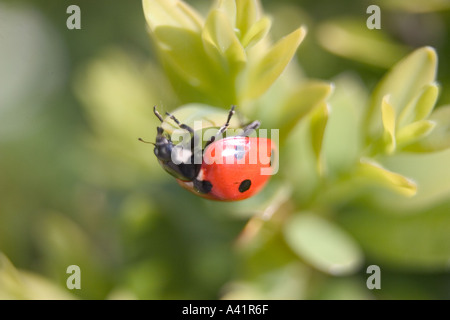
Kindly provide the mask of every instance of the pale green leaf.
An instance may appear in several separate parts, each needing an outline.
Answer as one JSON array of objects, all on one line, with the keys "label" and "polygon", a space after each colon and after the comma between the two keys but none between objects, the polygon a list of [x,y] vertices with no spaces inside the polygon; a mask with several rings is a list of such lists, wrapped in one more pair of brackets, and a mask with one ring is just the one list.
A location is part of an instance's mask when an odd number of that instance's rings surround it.
[{"label": "pale green leaf", "polygon": [[327,124],[327,128],[325,133],[323,150],[328,176],[341,173],[346,173],[350,171],[358,160],[361,153],[363,145],[362,140],[362,128],[361,124],[362,110],[361,105],[363,105],[367,99],[367,90],[359,78],[355,74],[345,73],[332,80],[335,88],[329,100],[332,111]]},{"label": "pale green leaf", "polygon": [[323,139],[329,115],[329,106],[323,101],[319,106],[312,111],[310,116],[309,123],[310,127],[311,141],[313,150],[317,163],[317,168],[320,175],[324,173],[323,161],[322,156],[322,151]]},{"label": "pale green leaf", "polygon": [[164,65],[180,77],[182,81],[187,83],[194,87],[201,87],[207,90],[212,87],[214,68],[208,63],[209,59],[204,50],[202,40],[200,35],[196,33],[186,29],[162,26],[155,29],[154,34],[156,41],[161,53],[160,55]]},{"label": "pale green leaf", "polygon": [[302,213],[294,216],[285,224],[284,235],[287,243],[294,252],[303,259],[318,269],[326,273],[333,275],[346,275],[356,272],[361,266],[363,259],[363,254],[357,243],[342,229],[326,220],[312,213]]},{"label": "pale green leaf", "polygon": [[185,29],[169,27],[157,27],[154,33],[160,52],[160,57],[166,72],[175,89],[183,101],[189,101],[208,102],[214,104],[227,105],[237,103],[234,82],[230,81],[230,77],[224,75],[223,67],[211,58],[205,50],[201,35]]},{"label": "pale green leaf", "polygon": [[412,272],[433,272],[448,272],[450,252],[450,218],[448,205],[439,206],[423,212],[409,215],[399,215],[398,210],[388,207],[383,210],[372,209],[368,206],[339,213],[338,220],[352,235],[362,247],[370,260],[377,261],[381,269],[381,292],[383,288],[383,267]]},{"label": "pale green leaf", "polygon": [[223,12],[228,19],[230,24],[234,30],[236,23],[236,1],[234,0],[219,0],[219,1],[217,9]]},{"label": "pale green leaf", "polygon": [[325,101],[330,95],[333,89],[333,85],[327,82],[317,81],[310,81],[296,85],[284,103],[277,109],[277,114],[280,115],[279,123],[273,125],[282,128],[280,135],[281,142],[285,137],[289,135],[292,130],[300,120],[304,118],[309,112]]},{"label": "pale green leaf", "polygon": [[159,26],[168,26],[187,29],[191,31],[199,32],[203,24],[203,20],[199,14],[191,7],[184,2],[179,0],[143,0],[142,3],[145,17],[150,29],[154,31],[155,28]]},{"label": "pale green leaf", "polygon": [[412,143],[428,135],[435,128],[436,124],[435,122],[427,120],[421,120],[412,123],[400,129],[397,133],[397,142],[399,146],[404,146]]},{"label": "pale green leaf", "polygon": [[439,88],[437,84],[431,84],[425,86],[418,96],[411,100],[405,108],[403,109],[398,118],[398,127],[400,128],[413,122],[426,119],[432,111],[437,100],[439,92]]},{"label": "pale green leaf", "polygon": [[270,48],[269,51],[264,54],[261,60],[251,67],[246,84],[242,89],[241,94],[248,99],[253,99],[258,97],[264,93],[273,83],[278,78],[292,58],[303,39],[306,33],[306,29],[302,27],[281,39]]},{"label": "pale green leaf", "polygon": [[383,99],[381,107],[382,111],[382,121],[384,129],[384,139],[386,152],[389,154],[395,151],[396,146],[395,125],[396,120],[395,111],[391,104],[387,101],[390,99],[386,95]]},{"label": "pale green leaf", "polygon": [[[309,201],[316,191],[322,180],[317,169],[317,159],[312,148],[309,120],[305,118],[297,124],[286,138],[281,150],[280,159],[280,172],[283,176],[284,182],[293,185],[293,194],[291,199],[302,205],[307,201]],[[284,141],[280,139],[280,142]]]},{"label": "pale green leaf", "polygon": [[[366,282],[361,280],[360,276],[353,276],[351,277],[334,277],[329,279],[320,286],[318,292],[313,295],[312,300],[370,300],[375,299],[371,291],[367,289]],[[368,274],[367,277],[371,275]]]},{"label": "pale green leaf", "polygon": [[427,136],[423,139],[412,145],[407,149],[411,151],[422,152],[429,152],[445,150],[445,149],[450,148],[450,105],[446,105],[438,108],[434,111],[428,119],[436,124],[432,132]]},{"label": "pale green leaf", "polygon": [[0,252],[0,299],[26,299],[26,289],[23,284],[20,275],[18,271],[4,254]]},{"label": "pale green leaf", "polygon": [[259,0],[240,0],[236,2],[236,28],[240,31],[240,35],[241,39],[245,36],[248,31],[257,20],[258,20],[262,10],[259,6]]},{"label": "pale green leaf", "polygon": [[394,172],[388,170],[384,168],[379,164],[369,159],[361,159],[356,170],[356,179],[362,180],[365,183],[371,185],[376,185],[387,188],[408,197],[414,196],[417,191],[417,186],[415,182],[409,179],[404,176]]},{"label": "pale green leaf", "polygon": [[266,36],[269,31],[272,22],[270,18],[266,17],[263,17],[258,21],[254,24],[251,27],[242,39],[241,41],[243,48],[247,48],[251,46]]},{"label": "pale green leaf", "polygon": [[239,42],[232,25],[233,21],[228,15],[233,13],[231,1],[224,1],[219,9],[212,10],[206,25],[202,18],[192,9],[182,1],[176,0],[165,1],[161,0],[150,1],[144,0],[143,4],[147,21],[150,27],[150,33],[155,43],[160,58],[165,71],[173,86],[182,101],[197,101],[223,105],[237,103],[236,97],[235,78],[238,71],[244,66],[245,56],[243,49]]},{"label": "pale green leaf", "polygon": [[378,135],[382,129],[382,124],[379,120],[381,117],[380,112],[380,106],[384,97],[390,94],[390,103],[398,115],[414,97],[421,91],[423,87],[434,82],[436,74],[436,70],[437,58],[436,53],[432,47],[424,47],[418,49],[396,64],[384,77],[379,83],[374,91],[371,99],[370,108],[366,119],[368,134],[373,137]]},{"label": "pale green leaf", "polygon": [[[385,207],[392,208],[397,212],[404,212],[408,214],[413,214],[425,210],[438,203],[447,202],[450,197],[450,149],[438,152],[420,153],[404,152],[380,159],[384,167],[390,170],[412,179],[416,182],[418,189],[416,196],[412,198],[407,198],[391,193],[380,193],[376,199],[378,203],[383,203]],[[420,142],[427,139],[434,134],[438,127],[436,127],[431,134]]]},{"label": "pale green leaf", "polygon": [[[24,284],[26,288],[27,299],[38,300],[73,300],[77,297],[73,295],[66,289],[68,288],[61,287],[40,275],[31,272],[21,271],[21,276]],[[69,276],[69,274],[66,275]]]},{"label": "pale green leaf", "polygon": [[219,63],[219,67],[226,73],[234,72],[241,67],[246,60],[246,55],[244,49],[240,43],[226,14],[219,10],[212,10],[208,16],[202,34],[202,39],[208,54]]},{"label": "pale green leaf", "polygon": [[[308,287],[308,281],[311,269],[300,262],[296,261],[283,264],[281,267],[270,269],[263,273],[257,274],[252,273],[247,281],[235,281],[226,285],[224,295],[220,298],[223,300],[246,300],[250,299],[275,300],[280,300],[300,299],[305,298]],[[259,263],[261,265],[267,265],[267,257],[263,257]],[[275,249],[279,251],[279,247]]]},{"label": "pale green leaf", "polygon": [[[284,151],[280,157],[280,173],[284,174],[285,181],[292,183],[294,186],[293,190],[294,194],[292,198],[301,203],[310,197],[316,188],[321,179],[320,174],[323,173],[325,165],[322,161],[322,151],[315,153],[312,140],[311,116],[314,110],[326,106],[326,100],[332,90],[333,86],[329,83],[314,81],[301,84],[297,87],[287,105],[282,107],[282,116],[277,125],[273,125],[270,127],[280,128],[280,139],[281,147]],[[320,121],[316,123],[316,130],[320,128]],[[316,146],[317,150],[322,149],[317,144]],[[318,135],[320,130],[315,131]],[[296,168],[292,171],[290,168]],[[303,183],[308,180],[307,184]]]},{"label": "pale green leaf", "polygon": [[339,56],[365,63],[370,65],[374,65],[379,67],[388,68],[407,53],[407,49],[392,40],[381,30],[374,31],[367,28],[361,20],[351,20],[347,18],[333,21],[328,21],[320,25],[317,29],[317,35],[319,43],[327,50]]},{"label": "pale green leaf", "polygon": [[43,260],[49,262],[47,269],[56,273],[63,272],[67,269],[68,265],[73,264],[79,266],[81,273],[81,289],[86,296],[100,296],[110,290],[109,276],[103,272],[112,261],[103,255],[103,249],[96,244],[88,233],[66,215],[52,212],[53,213],[41,214],[37,227],[38,232],[35,245],[38,250],[44,254]]},{"label": "pale green leaf", "polygon": [[41,276],[33,273],[17,270],[14,266],[4,254],[0,252],[0,299],[5,300],[51,300],[74,299],[75,297],[69,293],[67,289],[57,286],[56,284]]}]

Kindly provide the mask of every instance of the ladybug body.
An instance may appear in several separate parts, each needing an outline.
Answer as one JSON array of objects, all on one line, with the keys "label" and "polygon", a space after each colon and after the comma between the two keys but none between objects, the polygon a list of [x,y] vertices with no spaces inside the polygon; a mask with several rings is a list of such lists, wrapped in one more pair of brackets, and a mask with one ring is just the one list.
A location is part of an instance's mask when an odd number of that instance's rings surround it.
[{"label": "ladybug body", "polygon": [[[257,193],[265,186],[271,175],[274,155],[277,149],[272,140],[265,138],[249,137],[259,126],[259,121],[254,121],[242,128],[242,134],[234,136],[222,138],[223,133],[227,130],[231,118],[234,113],[234,106],[232,106],[225,124],[207,142],[203,148],[197,146],[199,138],[197,133],[190,127],[181,123],[172,114],[166,113],[181,129],[186,131],[191,137],[187,143],[174,144],[169,136],[165,135],[162,127],[158,126],[154,152],[161,166],[169,173],[174,176],[179,184],[184,188],[202,197],[213,200],[226,201],[234,201],[246,199]],[[154,107],[154,112],[160,121],[165,121]]]}]

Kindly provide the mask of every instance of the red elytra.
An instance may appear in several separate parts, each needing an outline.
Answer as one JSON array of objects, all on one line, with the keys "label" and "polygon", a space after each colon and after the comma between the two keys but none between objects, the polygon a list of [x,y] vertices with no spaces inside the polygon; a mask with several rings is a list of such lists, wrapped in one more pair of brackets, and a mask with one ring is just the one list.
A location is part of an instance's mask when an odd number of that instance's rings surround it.
[{"label": "red elytra", "polygon": [[180,185],[190,191],[205,198],[222,201],[234,201],[246,199],[257,193],[265,186],[273,172],[273,162],[277,148],[271,139],[237,136],[225,138],[214,142],[205,149],[203,155],[203,161],[198,176],[195,178],[202,183],[203,188],[197,188],[192,181],[177,180]]}]

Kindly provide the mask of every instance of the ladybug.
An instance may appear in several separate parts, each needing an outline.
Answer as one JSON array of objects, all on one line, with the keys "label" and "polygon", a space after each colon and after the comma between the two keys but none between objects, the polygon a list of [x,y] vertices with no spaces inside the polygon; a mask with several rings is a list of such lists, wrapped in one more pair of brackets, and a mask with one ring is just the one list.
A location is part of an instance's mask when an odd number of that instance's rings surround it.
[{"label": "ladybug", "polygon": [[[225,123],[218,129],[216,134],[208,139],[204,147],[198,146],[199,142],[198,131],[194,131],[190,126],[182,123],[172,114],[166,113],[169,119],[173,120],[179,129],[190,135],[187,143],[174,144],[169,134],[161,126],[157,127],[157,134],[154,146],[154,153],[162,167],[170,174],[175,177],[178,183],[184,188],[204,198],[221,201],[236,201],[246,199],[259,192],[268,181],[272,173],[273,160],[277,149],[272,140],[265,138],[249,137],[260,126],[260,122],[256,120],[243,127],[240,134],[229,137],[222,137],[230,125],[230,121],[234,113],[235,106],[231,106]],[[164,120],[157,110],[155,105],[153,110],[156,117],[164,124]]]}]

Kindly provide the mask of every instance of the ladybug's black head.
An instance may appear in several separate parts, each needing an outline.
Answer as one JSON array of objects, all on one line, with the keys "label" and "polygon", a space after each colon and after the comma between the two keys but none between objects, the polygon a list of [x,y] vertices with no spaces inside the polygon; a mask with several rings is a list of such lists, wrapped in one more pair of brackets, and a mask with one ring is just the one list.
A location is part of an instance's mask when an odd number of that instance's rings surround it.
[{"label": "ladybug's black head", "polygon": [[160,127],[157,128],[157,133],[154,151],[154,153],[159,160],[163,162],[167,162],[171,160],[171,158],[173,147],[173,143],[167,138],[163,135],[163,129]]},{"label": "ladybug's black head", "polygon": [[191,181],[198,175],[200,168],[200,164],[194,164],[193,159],[193,154],[189,147],[187,150],[180,145],[174,145],[172,141],[163,134],[164,130],[160,127],[158,127],[154,150],[154,153],[158,159],[161,166],[170,174],[176,178],[185,181]]},{"label": "ladybug's black head", "polygon": [[[193,146],[193,141],[191,140],[186,149],[186,145],[180,144],[174,145],[169,136],[164,135],[164,129],[161,127],[157,127],[157,133],[156,140],[154,144],[154,153],[162,167],[170,174],[176,178],[185,181],[191,181],[199,174],[201,163],[196,165],[193,161],[194,159]],[[173,115],[166,113],[181,129],[185,130],[194,135],[194,131],[188,126],[179,122]],[[164,121],[162,117],[156,109],[155,105],[153,109],[156,117],[163,123]]]}]

